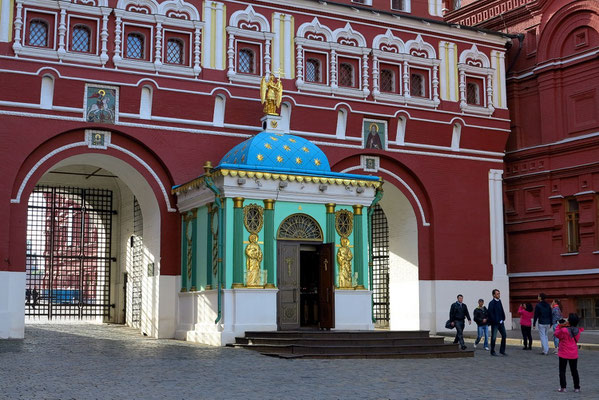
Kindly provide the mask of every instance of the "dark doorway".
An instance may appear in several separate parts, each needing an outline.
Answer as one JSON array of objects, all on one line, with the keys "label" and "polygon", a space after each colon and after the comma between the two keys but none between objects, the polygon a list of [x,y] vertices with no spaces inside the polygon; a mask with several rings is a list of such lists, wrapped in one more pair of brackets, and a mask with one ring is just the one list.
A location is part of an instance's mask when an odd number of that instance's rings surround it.
[{"label": "dark doorway", "polygon": [[278,306],[278,325],[280,330],[290,330],[302,328],[313,329],[329,329],[334,327],[334,275],[332,259],[333,244],[305,244],[296,242],[278,241],[278,269],[277,273],[279,290],[277,302]]}]

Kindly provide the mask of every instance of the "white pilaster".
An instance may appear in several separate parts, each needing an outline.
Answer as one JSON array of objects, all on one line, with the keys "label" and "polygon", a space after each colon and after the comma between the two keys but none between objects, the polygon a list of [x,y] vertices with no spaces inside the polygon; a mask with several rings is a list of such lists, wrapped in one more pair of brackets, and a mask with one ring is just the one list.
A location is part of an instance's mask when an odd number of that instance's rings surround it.
[{"label": "white pilaster", "polygon": [[0,339],[22,339],[24,335],[25,291],[26,272],[0,271]]}]

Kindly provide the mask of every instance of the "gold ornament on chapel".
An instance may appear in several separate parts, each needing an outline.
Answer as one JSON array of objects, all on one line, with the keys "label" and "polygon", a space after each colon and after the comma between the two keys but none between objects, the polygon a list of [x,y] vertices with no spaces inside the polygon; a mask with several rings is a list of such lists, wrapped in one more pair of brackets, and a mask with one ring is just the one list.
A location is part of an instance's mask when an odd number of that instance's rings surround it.
[{"label": "gold ornament on chapel", "polygon": [[347,210],[340,210],[335,213],[335,226],[337,233],[341,236],[340,245],[336,256],[339,269],[339,288],[347,289],[352,288],[352,263],[353,255],[350,246],[349,236],[353,230],[353,214]]},{"label": "gold ornament on chapel", "polygon": [[258,234],[261,230],[263,225],[263,207],[253,204],[251,204],[244,207],[243,211],[244,215],[244,223],[245,227],[250,234],[248,240],[248,244],[245,249],[246,261],[246,287],[262,287],[260,280],[260,276],[261,270],[260,266],[263,258],[263,254],[258,242]]},{"label": "gold ornament on chapel", "polygon": [[271,73],[269,78],[267,81],[266,77],[262,77],[260,88],[261,103],[264,104],[264,113],[268,115],[279,115],[277,110],[281,103],[283,90],[282,85],[280,78],[275,81],[275,77]]}]

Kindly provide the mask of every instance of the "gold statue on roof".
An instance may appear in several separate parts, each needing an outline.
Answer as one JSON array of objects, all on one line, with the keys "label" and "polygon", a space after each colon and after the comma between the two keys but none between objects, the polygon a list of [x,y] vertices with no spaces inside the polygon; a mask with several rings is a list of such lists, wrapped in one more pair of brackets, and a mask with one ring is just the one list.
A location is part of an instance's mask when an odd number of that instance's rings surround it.
[{"label": "gold statue on roof", "polygon": [[270,115],[278,115],[277,110],[281,103],[283,90],[281,81],[279,77],[275,82],[275,78],[273,74],[271,74],[268,80],[264,77],[262,77],[260,88],[261,103],[264,104],[264,113]]}]

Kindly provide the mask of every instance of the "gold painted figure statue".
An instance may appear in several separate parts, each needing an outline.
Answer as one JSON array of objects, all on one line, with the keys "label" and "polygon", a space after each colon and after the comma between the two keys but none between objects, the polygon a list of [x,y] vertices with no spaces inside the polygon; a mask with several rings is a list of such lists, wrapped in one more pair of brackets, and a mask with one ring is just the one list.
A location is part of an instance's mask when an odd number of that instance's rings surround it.
[{"label": "gold painted figure statue", "polygon": [[352,278],[351,263],[353,256],[351,250],[349,246],[349,238],[341,238],[341,246],[338,250],[336,256],[339,267],[339,288],[352,288]]},{"label": "gold painted figure statue", "polygon": [[264,113],[271,115],[278,115],[277,110],[281,103],[283,90],[282,85],[280,78],[276,81],[273,74],[270,74],[270,77],[267,81],[265,77],[262,77],[260,88],[261,103],[264,104]]},{"label": "gold painted figure statue", "polygon": [[257,234],[250,234],[249,239],[249,243],[245,249],[245,254],[247,258],[246,263],[247,281],[246,283],[247,287],[261,287],[260,282],[260,266],[263,256],[262,252],[259,245],[257,244],[258,238]]}]

